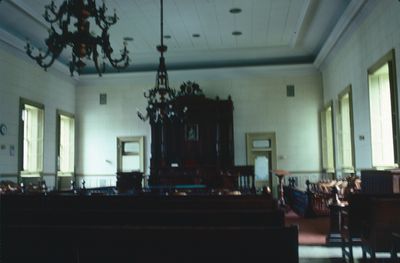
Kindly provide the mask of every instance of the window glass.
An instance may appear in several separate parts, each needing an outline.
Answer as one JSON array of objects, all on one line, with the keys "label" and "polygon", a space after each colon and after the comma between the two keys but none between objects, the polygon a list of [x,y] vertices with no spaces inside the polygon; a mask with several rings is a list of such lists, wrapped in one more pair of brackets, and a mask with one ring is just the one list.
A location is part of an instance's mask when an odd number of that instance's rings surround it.
[{"label": "window glass", "polygon": [[21,176],[40,176],[40,174],[43,170],[43,145],[44,123],[44,110],[40,108],[27,103],[22,103],[22,114],[23,132],[22,139],[23,137],[22,150],[22,167]]},{"label": "window glass", "polygon": [[145,168],[144,163],[144,136],[135,136],[131,137],[117,137],[117,172],[126,172],[139,171],[144,172]]},{"label": "window glass", "polygon": [[335,169],[334,158],[334,152],[333,129],[333,118],[332,105],[328,105],[321,113],[321,125],[322,147],[323,165],[323,169],[328,173],[334,173]]},{"label": "window glass", "polygon": [[369,74],[369,87],[370,109],[371,132],[372,154],[372,162],[374,167],[391,167],[396,166],[395,161],[393,133],[392,106],[391,89],[389,75],[389,65],[387,63],[371,74]]},{"label": "window glass", "polygon": [[58,175],[72,175],[74,171],[75,161],[74,163],[75,149],[75,122],[74,117],[61,114],[59,114],[59,145],[58,168]]},{"label": "window glass", "polygon": [[353,148],[352,121],[351,108],[351,95],[350,91],[346,91],[339,99],[340,115],[340,126],[339,124],[340,129],[339,133],[340,141],[340,156],[342,168],[343,172],[348,173],[354,173]]}]

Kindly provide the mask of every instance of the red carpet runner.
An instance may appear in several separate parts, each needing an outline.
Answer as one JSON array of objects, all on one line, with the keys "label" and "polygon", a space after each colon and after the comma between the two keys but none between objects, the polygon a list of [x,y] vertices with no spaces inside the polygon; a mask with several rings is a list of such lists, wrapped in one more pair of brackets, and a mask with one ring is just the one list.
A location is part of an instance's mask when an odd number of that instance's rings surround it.
[{"label": "red carpet runner", "polygon": [[296,214],[291,210],[285,214],[285,225],[299,225],[299,245],[326,245],[326,237],[329,231],[329,217],[305,218],[301,217]]}]

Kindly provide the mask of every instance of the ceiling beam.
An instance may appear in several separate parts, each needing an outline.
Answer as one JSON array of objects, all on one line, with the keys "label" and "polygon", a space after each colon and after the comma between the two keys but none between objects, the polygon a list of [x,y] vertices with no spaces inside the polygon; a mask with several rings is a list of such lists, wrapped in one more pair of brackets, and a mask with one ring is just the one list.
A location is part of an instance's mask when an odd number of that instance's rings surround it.
[{"label": "ceiling beam", "polygon": [[355,19],[360,11],[364,5],[368,0],[352,0],[349,4],[337,23],[329,36],[322,47],[315,60],[314,65],[319,68],[327,57],[346,30]]},{"label": "ceiling beam", "polygon": [[298,44],[303,38],[305,33],[311,22],[315,14],[316,9],[319,2],[316,0],[306,0],[302,10],[301,11],[299,19],[297,25],[296,30],[292,37],[290,44],[290,47],[295,48]]}]

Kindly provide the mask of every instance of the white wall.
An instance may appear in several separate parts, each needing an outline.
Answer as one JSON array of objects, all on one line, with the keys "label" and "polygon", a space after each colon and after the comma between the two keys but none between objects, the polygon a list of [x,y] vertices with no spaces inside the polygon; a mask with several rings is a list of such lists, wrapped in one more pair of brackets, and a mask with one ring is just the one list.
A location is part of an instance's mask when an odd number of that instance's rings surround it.
[{"label": "white wall", "polygon": [[[392,49],[395,49],[397,65],[397,80],[400,80],[400,67],[398,63],[400,60],[400,4],[398,0],[377,0],[368,2],[351,26],[347,30],[324,62],[321,67],[324,88],[323,95],[325,104],[333,99],[335,103],[335,114],[337,117],[338,103],[338,95],[348,84],[352,84],[353,94],[354,131],[355,147],[355,165],[358,170],[372,167],[371,142],[369,111],[368,84],[367,69],[371,66]],[[338,139],[336,135],[336,149],[338,149]],[[336,166],[340,167],[337,157]],[[364,140],[360,139],[360,136],[365,136]]]},{"label": "white wall", "polygon": [[[218,96],[222,99],[227,99],[230,94],[234,103],[235,165],[242,165],[246,163],[245,132],[276,132],[277,142],[278,168],[309,173],[320,171],[319,119],[318,111],[322,105],[322,91],[320,75],[312,66],[261,67],[176,71],[169,71],[170,85],[178,89],[182,82],[190,80],[198,83],[208,98]],[[136,116],[136,107],[144,113],[146,106],[146,100],[143,96],[143,91],[154,86],[155,78],[155,72],[130,74],[108,75],[101,78],[89,76],[81,78],[77,90],[78,155],[77,173],[81,175],[110,175],[116,173],[116,137],[146,135],[146,165],[148,173],[150,141],[150,126],[148,122],[143,122]],[[286,97],[286,85],[295,85],[295,97]],[[107,93],[107,105],[99,105],[99,93]]]},{"label": "white wall", "polygon": [[[56,109],[60,109],[71,113],[75,113],[75,81],[66,74],[57,73],[55,70],[50,69],[46,72],[32,61],[25,60],[22,52],[12,48],[1,42],[0,47],[0,123],[6,124],[8,128],[8,135],[0,136],[0,148],[0,175],[2,178],[7,177],[15,177],[18,172],[18,141],[19,111],[19,101],[20,97],[44,104],[45,109],[44,152],[44,173],[54,175],[56,171],[55,159],[56,145]],[[10,156],[10,146],[15,148],[14,154]]]}]

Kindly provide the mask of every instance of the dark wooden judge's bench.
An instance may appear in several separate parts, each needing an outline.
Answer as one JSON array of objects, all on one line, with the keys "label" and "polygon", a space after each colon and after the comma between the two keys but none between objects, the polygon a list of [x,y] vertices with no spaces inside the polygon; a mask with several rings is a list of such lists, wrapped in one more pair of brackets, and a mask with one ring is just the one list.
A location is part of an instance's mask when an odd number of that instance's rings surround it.
[{"label": "dark wooden judge's bench", "polygon": [[200,89],[196,89],[191,86],[182,85],[180,94],[174,101],[174,109],[180,116],[174,119],[168,119],[161,122],[150,121],[151,129],[150,185],[200,184],[204,184],[213,188],[223,188],[229,179],[225,180],[221,177],[229,176],[228,172],[234,165],[233,120],[233,103],[230,97],[224,100],[218,98],[212,99],[205,97]]}]

